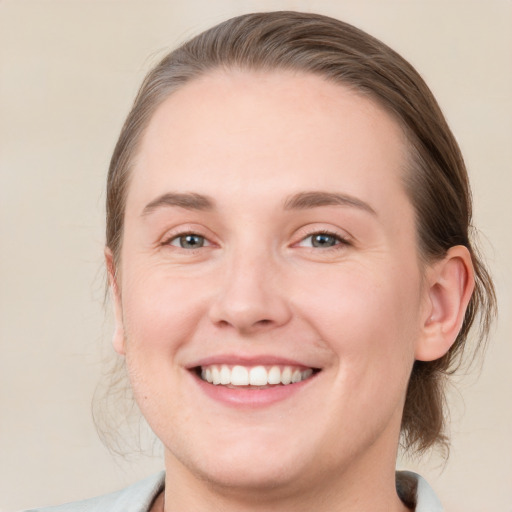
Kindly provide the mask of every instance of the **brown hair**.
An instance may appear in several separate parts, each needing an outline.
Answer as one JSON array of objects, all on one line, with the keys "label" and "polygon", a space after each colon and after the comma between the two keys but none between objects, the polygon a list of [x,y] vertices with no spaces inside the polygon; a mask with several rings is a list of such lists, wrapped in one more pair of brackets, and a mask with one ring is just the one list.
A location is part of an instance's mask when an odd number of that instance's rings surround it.
[{"label": "brown hair", "polygon": [[417,361],[414,365],[408,388],[402,423],[403,446],[422,451],[437,443],[446,446],[444,404],[445,377],[459,366],[470,328],[479,314],[480,328],[476,346],[481,346],[487,335],[496,309],[496,300],[492,281],[473,245],[471,229],[472,213],[471,195],[466,168],[459,148],[432,93],[414,68],[398,54],[377,39],[346,23],[321,15],[292,12],[272,12],[243,15],[226,21],[202,33],[169,54],[150,72],[144,81],[123,127],[112,157],[108,177],[106,242],[118,263],[122,243],[125,202],[130,173],[143,133],[156,109],[172,92],[194,79],[218,68],[268,71],[287,70],[316,74],[332,82],[348,86],[375,100],[393,116],[401,126],[409,142],[409,168],[404,178],[405,187],[416,212],[418,243],[421,256],[427,262],[442,258],[450,247],[464,244],[471,253],[476,276],[476,287],[466,312],[462,328],[451,350],[443,358],[429,362]]}]

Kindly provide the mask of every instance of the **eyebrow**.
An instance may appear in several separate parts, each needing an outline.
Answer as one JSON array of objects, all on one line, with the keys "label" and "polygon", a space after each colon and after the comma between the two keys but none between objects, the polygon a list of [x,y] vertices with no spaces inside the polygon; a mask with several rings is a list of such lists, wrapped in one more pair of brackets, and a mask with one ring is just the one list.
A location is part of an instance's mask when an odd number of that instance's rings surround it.
[{"label": "eyebrow", "polygon": [[[315,208],[325,206],[345,206],[354,207],[370,213],[373,215],[377,215],[374,209],[367,203],[355,197],[344,194],[320,191],[310,191],[295,194],[287,198],[284,204],[284,210],[302,210]],[[195,193],[176,193],[170,192],[162,195],[153,200],[145,206],[142,212],[142,216],[148,215],[158,208],[165,207],[179,207],[190,210],[206,211],[210,211],[215,209],[214,201],[207,196]]]},{"label": "eyebrow", "polygon": [[285,201],[284,210],[301,210],[315,208],[325,206],[345,206],[354,207],[370,213],[376,216],[377,214],[375,210],[367,203],[355,197],[349,195],[329,192],[317,191],[312,191],[308,192],[301,192],[290,197]]},{"label": "eyebrow", "polygon": [[185,209],[207,211],[214,209],[214,203],[209,197],[195,193],[165,193],[152,201],[145,206],[142,212],[142,216],[148,215],[158,208],[165,207],[180,207]]}]

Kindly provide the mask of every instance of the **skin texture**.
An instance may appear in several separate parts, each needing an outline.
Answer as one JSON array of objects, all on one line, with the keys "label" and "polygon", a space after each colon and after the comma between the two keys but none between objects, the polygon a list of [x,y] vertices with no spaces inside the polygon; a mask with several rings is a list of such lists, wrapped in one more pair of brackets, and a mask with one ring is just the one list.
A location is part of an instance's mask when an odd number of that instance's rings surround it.
[{"label": "skin texture", "polygon": [[[394,466],[407,381],[415,358],[427,360],[442,356],[454,341],[473,287],[471,261],[464,247],[453,247],[444,260],[423,268],[417,251],[414,211],[401,183],[407,148],[402,132],[393,119],[370,99],[314,76],[286,73],[216,72],[194,81],[172,95],[158,108],[144,136],[131,179],[126,204],[125,229],[119,268],[115,268],[110,251],[106,252],[116,310],[115,350],[125,355],[131,381],[141,411],[165,446],[167,477],[164,510],[252,510],[405,511],[394,489]],[[210,357],[287,359],[321,371],[283,399],[261,406],[246,401],[235,406],[214,399],[204,391],[191,367]],[[311,192],[342,194],[341,204],[314,204],[290,205],[291,196]],[[206,209],[182,202],[180,207],[158,199],[167,193],[204,195],[212,204]],[[183,233],[199,234],[205,245],[194,249],[180,247]],[[332,234],[333,247],[314,247],[311,235],[321,232]]]}]

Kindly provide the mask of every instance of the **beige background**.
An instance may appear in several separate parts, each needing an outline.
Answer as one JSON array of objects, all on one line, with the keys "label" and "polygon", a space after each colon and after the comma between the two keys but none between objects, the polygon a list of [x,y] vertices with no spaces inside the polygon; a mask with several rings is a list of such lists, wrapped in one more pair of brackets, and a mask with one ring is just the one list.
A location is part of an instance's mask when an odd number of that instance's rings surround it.
[{"label": "beige background", "polygon": [[0,347],[0,511],[13,511],[21,508],[83,498],[118,488],[163,467],[159,459],[132,458],[126,461],[113,458],[99,442],[91,419],[90,402],[100,376],[102,358],[109,353],[110,324],[103,308],[103,274],[102,265],[104,181],[109,158],[122,122],[143,75],[164,51],[206,27],[232,15],[255,10],[295,9],[329,14],[355,24],[384,40],[411,61],[425,77],[441,104],[465,154],[474,187],[477,224],[485,234],[484,245],[498,287],[501,315],[479,379],[474,374],[461,380],[452,397],[452,453],[446,466],[433,456],[416,463],[404,462],[402,466],[418,467],[436,488],[449,512],[512,512],[512,302],[511,298],[512,222],[512,2],[508,0],[432,0],[232,1],[0,0]]}]

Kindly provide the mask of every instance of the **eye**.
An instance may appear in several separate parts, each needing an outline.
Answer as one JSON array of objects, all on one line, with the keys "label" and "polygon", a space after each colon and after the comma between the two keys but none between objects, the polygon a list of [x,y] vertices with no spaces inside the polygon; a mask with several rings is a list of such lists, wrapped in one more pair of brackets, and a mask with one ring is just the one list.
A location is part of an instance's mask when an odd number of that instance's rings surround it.
[{"label": "eye", "polygon": [[185,233],[187,234],[182,234],[171,239],[166,243],[169,245],[182,248],[183,249],[198,249],[210,245],[206,238],[200,235],[193,233]]},{"label": "eye", "polygon": [[301,240],[301,241],[298,245],[303,247],[326,248],[331,248],[341,244],[348,244],[348,242],[344,239],[338,235],[332,233],[324,232],[318,232],[310,235]]}]

